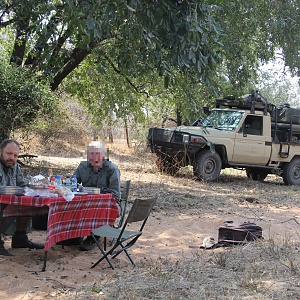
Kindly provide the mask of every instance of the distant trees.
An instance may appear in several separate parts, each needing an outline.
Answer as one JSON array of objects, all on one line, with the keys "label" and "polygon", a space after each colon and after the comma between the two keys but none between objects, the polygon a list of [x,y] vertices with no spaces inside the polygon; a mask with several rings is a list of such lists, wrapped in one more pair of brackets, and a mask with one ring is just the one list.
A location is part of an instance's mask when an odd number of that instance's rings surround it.
[{"label": "distant trees", "polygon": [[277,64],[272,67],[271,66],[267,69],[265,68],[260,74],[258,81],[259,82],[258,87],[262,94],[267,100],[267,101],[276,105],[289,104],[293,107],[300,107],[300,89],[299,84],[296,80],[292,80],[291,76],[288,74],[284,74],[284,72],[281,65],[277,62]]}]

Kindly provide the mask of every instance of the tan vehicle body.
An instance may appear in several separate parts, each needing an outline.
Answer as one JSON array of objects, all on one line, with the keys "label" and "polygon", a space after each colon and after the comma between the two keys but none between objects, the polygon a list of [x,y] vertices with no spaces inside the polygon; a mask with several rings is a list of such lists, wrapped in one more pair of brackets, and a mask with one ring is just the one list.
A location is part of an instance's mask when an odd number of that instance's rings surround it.
[{"label": "tan vehicle body", "polygon": [[[293,142],[288,139],[288,130],[285,140],[279,141],[275,133],[275,138],[272,129],[272,122],[270,112],[259,110],[254,110],[234,108],[219,108],[213,110],[207,119],[214,114],[227,115],[234,115],[235,117],[230,118],[221,125],[212,125],[204,120],[198,125],[159,129],[155,128],[149,130],[148,141],[153,152],[155,152],[160,159],[165,158],[168,162],[174,166],[174,158],[180,158],[182,165],[192,164],[194,168],[194,174],[200,178],[210,181],[214,181],[219,175],[221,169],[230,168],[246,169],[247,175],[255,180],[263,181],[268,174],[273,173],[283,177],[285,184],[300,184],[300,129]],[[159,132],[165,138],[159,138]]]}]

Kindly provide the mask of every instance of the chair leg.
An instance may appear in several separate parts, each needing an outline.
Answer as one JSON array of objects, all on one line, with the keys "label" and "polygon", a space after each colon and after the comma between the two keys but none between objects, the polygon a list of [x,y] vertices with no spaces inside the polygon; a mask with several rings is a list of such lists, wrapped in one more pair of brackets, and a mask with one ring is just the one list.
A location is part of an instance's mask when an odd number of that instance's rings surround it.
[{"label": "chair leg", "polygon": [[42,270],[43,273],[46,269],[47,255],[47,251],[45,251],[44,256],[44,262]]},{"label": "chair leg", "polygon": [[136,266],[130,255],[128,254],[127,250],[124,250],[124,251],[129,259],[133,265],[135,268]]},{"label": "chair leg", "polygon": [[114,243],[115,238],[113,238],[111,242],[110,247],[112,247]]},{"label": "chair leg", "polygon": [[[116,228],[118,229],[122,226],[124,218],[124,215],[122,215],[118,225]],[[111,242],[110,247],[112,247],[114,243],[115,239],[114,237]]]},{"label": "chair leg", "polygon": [[109,250],[106,254],[100,245],[94,234],[92,232],[92,236],[98,247],[102,253],[103,255],[103,257],[98,260],[95,264],[93,264],[91,268],[93,268],[99,264],[102,260],[106,259],[109,264],[114,271],[115,269],[108,257],[108,255],[110,255],[113,249],[114,251],[114,249],[113,247],[110,251]]},{"label": "chair leg", "polygon": [[112,256],[112,260],[113,259],[117,256],[123,251],[124,251],[128,258],[135,267],[136,267],[136,266],[134,262],[129,254],[126,249],[122,249],[125,248],[121,242],[120,244],[122,247],[123,248],[119,250],[116,254]]}]

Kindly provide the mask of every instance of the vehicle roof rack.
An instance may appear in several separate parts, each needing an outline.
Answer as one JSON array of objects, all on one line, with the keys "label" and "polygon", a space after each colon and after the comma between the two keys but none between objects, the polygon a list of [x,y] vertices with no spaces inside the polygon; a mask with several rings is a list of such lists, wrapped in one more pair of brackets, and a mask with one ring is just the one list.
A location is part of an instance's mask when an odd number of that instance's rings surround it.
[{"label": "vehicle roof rack", "polygon": [[241,97],[237,99],[235,97],[231,96],[224,97],[223,99],[217,99],[216,102],[216,108],[218,108],[222,106],[225,106],[230,108],[234,108],[245,109],[250,110],[254,115],[255,111],[255,110],[264,111],[264,114],[267,114],[267,112],[272,112],[273,110],[273,105],[267,102],[267,100],[263,97],[259,91],[254,91],[254,89],[251,93]]}]

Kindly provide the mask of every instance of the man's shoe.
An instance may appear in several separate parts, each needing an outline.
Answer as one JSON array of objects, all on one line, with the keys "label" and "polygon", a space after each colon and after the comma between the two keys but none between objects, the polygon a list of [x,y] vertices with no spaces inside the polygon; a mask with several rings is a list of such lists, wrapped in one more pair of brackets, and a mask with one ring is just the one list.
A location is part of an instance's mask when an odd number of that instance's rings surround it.
[{"label": "man's shoe", "polygon": [[5,248],[1,248],[0,251],[0,255],[5,256],[14,256],[14,255],[8,252]]},{"label": "man's shoe", "polygon": [[82,245],[79,246],[79,249],[83,251],[89,251],[94,249],[95,247],[95,242],[93,238],[91,237],[93,236],[88,236],[82,244]]},{"label": "man's shoe", "polygon": [[31,242],[28,238],[27,235],[14,235],[12,238],[12,248],[21,248],[38,249],[44,249],[44,244],[39,244]]},{"label": "man's shoe", "polygon": [[7,256],[14,256],[8,252],[5,248],[4,245],[4,241],[0,239],[0,255]]},{"label": "man's shoe", "polygon": [[61,241],[55,244],[64,246],[77,245],[81,245],[82,243],[82,237],[77,237],[79,238],[73,238]]}]

